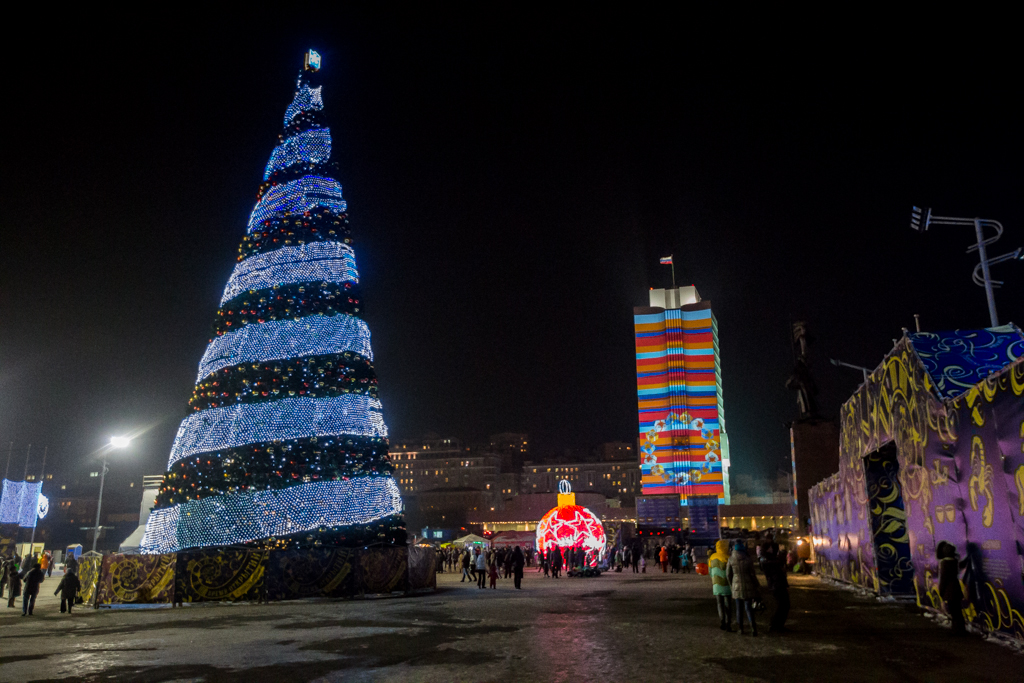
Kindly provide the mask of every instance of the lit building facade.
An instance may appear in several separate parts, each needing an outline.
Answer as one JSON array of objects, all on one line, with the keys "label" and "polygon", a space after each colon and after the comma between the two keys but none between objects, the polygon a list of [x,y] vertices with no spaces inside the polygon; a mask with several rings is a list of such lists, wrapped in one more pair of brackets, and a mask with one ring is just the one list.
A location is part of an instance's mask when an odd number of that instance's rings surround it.
[{"label": "lit building facade", "polygon": [[633,460],[629,461],[616,461],[560,463],[538,465],[530,464],[523,467],[520,488],[522,494],[552,493],[558,491],[559,480],[567,480],[576,492],[599,493],[608,498],[618,498],[624,505],[631,506],[640,489],[640,473]]},{"label": "lit building facade", "polygon": [[503,481],[500,475],[500,457],[493,454],[476,452],[464,447],[459,439],[438,439],[434,440],[404,441],[391,446],[391,458],[396,480],[403,494],[417,494],[436,489],[451,489],[462,488],[479,490],[499,495]]},{"label": "lit building facade", "polygon": [[723,406],[717,323],[709,302],[702,301],[694,286],[650,291],[650,306],[634,308],[638,398],[641,486],[643,495],[678,496],[682,505],[715,499],[722,505],[729,503],[729,450]]}]

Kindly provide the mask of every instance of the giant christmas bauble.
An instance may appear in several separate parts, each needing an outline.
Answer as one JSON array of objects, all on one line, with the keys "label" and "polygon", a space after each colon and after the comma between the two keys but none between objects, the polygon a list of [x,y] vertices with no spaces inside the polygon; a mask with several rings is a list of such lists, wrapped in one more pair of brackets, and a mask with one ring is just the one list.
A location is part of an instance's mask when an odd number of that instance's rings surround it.
[{"label": "giant christmas bauble", "polygon": [[537,547],[540,552],[545,553],[556,548],[562,549],[582,547],[586,553],[588,565],[594,566],[604,554],[606,547],[606,537],[601,520],[587,508],[575,504],[575,496],[569,491],[567,482],[563,482],[559,489],[563,491],[559,496],[559,505],[544,515],[537,527]]}]

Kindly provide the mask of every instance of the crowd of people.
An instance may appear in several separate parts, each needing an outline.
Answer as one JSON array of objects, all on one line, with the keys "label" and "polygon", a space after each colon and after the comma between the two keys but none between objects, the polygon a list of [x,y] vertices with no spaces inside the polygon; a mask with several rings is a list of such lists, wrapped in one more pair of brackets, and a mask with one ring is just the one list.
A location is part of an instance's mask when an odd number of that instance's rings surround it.
[{"label": "crowd of people", "polygon": [[[738,634],[745,634],[745,619],[749,623],[751,636],[757,637],[758,633],[756,613],[764,609],[760,584],[756,575],[754,559],[750,555],[745,540],[732,541],[718,540],[714,553],[709,558],[709,570],[712,580],[712,593],[716,599],[721,630],[732,631],[732,622],[734,613]],[[765,577],[767,590],[773,598],[774,608],[769,624],[769,632],[783,632],[790,609],[788,578],[790,557],[781,549],[778,543],[770,540],[757,547],[757,563]]]},{"label": "crowd of people", "polygon": [[[45,579],[52,576],[55,563],[51,554],[47,552],[33,556],[26,560],[16,554],[0,558],[0,600],[7,594],[7,608],[16,608],[16,598],[22,597],[22,616],[32,616],[41,586]],[[77,562],[74,557],[69,557],[65,568],[65,572],[53,595],[61,594],[61,612],[70,614],[79,597],[81,585],[77,575]]]},{"label": "crowd of people", "polygon": [[478,546],[461,548],[453,546],[446,548],[438,548],[438,573],[462,571],[461,583],[468,580],[479,588],[485,588],[488,580],[491,589],[496,589],[499,577],[503,575],[505,579],[513,578],[515,589],[520,589],[524,570],[533,563],[534,551],[528,547],[525,551],[518,546],[511,548],[482,548]]}]

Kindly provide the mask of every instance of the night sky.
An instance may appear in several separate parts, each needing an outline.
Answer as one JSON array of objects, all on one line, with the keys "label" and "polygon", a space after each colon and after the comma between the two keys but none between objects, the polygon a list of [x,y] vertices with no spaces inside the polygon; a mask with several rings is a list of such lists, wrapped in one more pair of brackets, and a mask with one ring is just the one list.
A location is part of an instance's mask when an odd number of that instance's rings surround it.
[{"label": "night sky", "polygon": [[[0,253],[0,464],[12,439],[17,445],[12,473],[20,479],[24,444],[50,445],[50,468],[67,473],[96,468],[89,456],[113,434],[150,428],[111,468],[123,479],[162,473],[267,160],[276,140],[305,48],[322,52],[325,105],[350,215],[387,423],[394,437],[430,432],[476,440],[501,431],[528,431],[535,457],[612,440],[634,441],[637,429],[632,310],[670,279],[657,257],[674,253],[679,284],[695,284],[719,320],[725,407],[735,475],[770,476],[788,460],[787,422],[796,416],[795,395],[783,387],[792,367],[790,322],[808,321],[823,413],[833,417],[861,377],[828,364],[830,356],[873,368],[919,312],[926,330],[988,326],[984,291],[971,282],[970,228],[936,228],[923,235],[909,229],[910,205],[935,206],[936,213],[1001,219],[1007,231],[993,255],[1024,246],[1019,81],[998,70],[1010,62],[984,51],[889,53],[881,45],[803,45],[799,39],[708,39],[702,29],[652,17],[632,23],[611,16],[587,23],[544,22],[525,14],[516,18],[318,16],[294,23],[263,20],[260,29],[156,22],[145,31],[55,29],[42,51],[5,43],[7,136],[0,160],[3,237]],[[1024,322],[1024,263],[997,266],[1000,322]]]}]

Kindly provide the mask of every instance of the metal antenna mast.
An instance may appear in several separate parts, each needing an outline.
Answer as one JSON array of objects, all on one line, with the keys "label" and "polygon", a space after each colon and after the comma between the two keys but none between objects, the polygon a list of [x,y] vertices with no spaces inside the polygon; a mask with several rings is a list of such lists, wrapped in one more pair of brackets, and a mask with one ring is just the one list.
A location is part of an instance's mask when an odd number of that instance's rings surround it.
[{"label": "metal antenna mast", "polygon": [[[975,267],[972,278],[975,283],[985,288],[990,319],[992,328],[999,326],[994,297],[994,289],[1002,285],[1003,281],[992,280],[989,266],[1009,261],[1021,259],[1024,249],[1019,248],[1015,251],[992,258],[988,258],[986,247],[995,242],[1002,236],[1004,229],[1000,222],[988,219],[933,216],[930,207],[923,216],[922,209],[916,206],[912,208],[911,228],[920,232],[926,232],[931,225],[951,225],[974,226],[977,243],[968,247],[967,253],[978,250],[980,263]],[[995,235],[985,239],[984,228],[991,228],[995,230]]]}]

